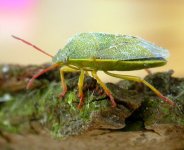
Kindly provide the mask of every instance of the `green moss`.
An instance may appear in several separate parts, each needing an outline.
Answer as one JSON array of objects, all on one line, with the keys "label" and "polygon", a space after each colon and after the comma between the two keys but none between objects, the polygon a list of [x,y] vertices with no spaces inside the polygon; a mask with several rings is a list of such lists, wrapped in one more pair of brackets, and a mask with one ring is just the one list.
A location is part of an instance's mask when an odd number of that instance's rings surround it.
[{"label": "green moss", "polygon": [[95,98],[91,92],[87,92],[85,100],[86,104],[82,108],[80,111],[77,107],[78,103],[78,99],[75,91],[69,91],[66,95],[64,99],[59,99],[59,95],[61,91],[60,83],[51,82],[47,88],[35,89],[31,91],[27,92],[26,91],[11,95],[13,98],[9,101],[4,104],[0,112],[0,121],[1,119],[0,125],[1,129],[12,132],[22,132],[22,127],[27,123],[30,125],[31,122],[37,120],[42,126],[46,127],[50,130],[53,135],[58,136],[62,136],[66,134],[76,134],[74,133],[67,133],[66,129],[67,130],[72,130],[67,132],[73,132],[74,129],[78,130],[83,126],[88,123],[90,115],[92,111],[101,109],[109,103],[105,100],[100,102],[95,102],[91,103]]},{"label": "green moss", "polygon": [[[78,74],[76,74],[67,80],[69,90],[66,95],[62,100],[58,96],[62,90],[60,84],[57,80],[50,80],[50,77],[46,76],[46,77],[37,81],[40,83],[44,83],[45,86],[37,87],[27,91],[23,89],[15,92],[5,90],[1,93],[0,98],[4,102],[0,103],[0,130],[18,133],[26,133],[38,131],[46,128],[54,137],[61,137],[78,134],[89,129],[103,128],[104,129],[118,129],[123,128],[127,123],[127,125],[124,131],[143,129],[143,126],[150,126],[156,123],[159,124],[173,124],[181,126],[184,126],[184,79],[173,78],[171,72],[164,73],[157,73],[146,77],[146,80],[153,84],[157,88],[165,95],[175,102],[177,106],[173,107],[163,102],[150,90],[141,84],[135,82],[123,81],[117,84],[107,83],[107,87],[112,91],[113,96],[117,103],[117,108],[112,108],[109,99],[104,93],[98,94],[97,88],[101,88],[93,78],[85,78],[85,87],[89,88],[84,89],[85,99],[84,105],[80,111],[77,107],[79,100],[77,96],[77,88]],[[36,121],[40,125],[38,126],[33,125]],[[7,101],[4,95],[9,95]],[[22,69],[21,72],[25,72]],[[52,74],[48,76],[52,76]]]},{"label": "green moss", "polygon": [[157,97],[155,96],[150,96],[152,95],[149,90],[145,89],[145,93],[147,96],[141,108],[140,109],[140,113],[141,113],[144,120],[146,126],[149,126],[155,124],[155,123],[160,124],[173,124],[181,126],[184,126],[184,98],[182,92],[183,94],[184,88],[184,79],[180,78],[182,79],[172,77],[172,71],[168,71],[170,72],[160,73],[155,73],[157,74],[147,76],[146,79],[162,92],[162,93],[175,102],[175,106],[171,106],[168,104],[162,101]]}]

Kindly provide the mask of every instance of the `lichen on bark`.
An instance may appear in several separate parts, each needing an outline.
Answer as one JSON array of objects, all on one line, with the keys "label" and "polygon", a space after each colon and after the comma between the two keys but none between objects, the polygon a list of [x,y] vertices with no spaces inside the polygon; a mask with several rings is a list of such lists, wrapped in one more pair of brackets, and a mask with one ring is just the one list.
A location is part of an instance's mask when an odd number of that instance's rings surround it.
[{"label": "lichen on bark", "polygon": [[[112,108],[109,100],[102,89],[93,78],[86,76],[84,84],[85,104],[80,111],[77,107],[79,101],[77,94],[77,90],[78,73],[71,74],[71,73],[65,75],[68,87],[69,90],[64,99],[61,100],[58,96],[62,90],[59,79],[59,74],[58,70],[51,71],[37,79],[32,89],[30,90],[25,90],[28,79],[37,71],[43,67],[36,66],[0,65],[0,71],[0,120],[0,130],[18,133],[33,133],[48,132],[57,137],[63,137],[71,135],[76,135],[94,129],[120,129],[135,130],[154,129],[154,124],[172,124],[180,126],[184,126],[184,79],[172,77],[172,71],[148,75],[145,79],[148,81],[176,103],[175,107],[169,105],[161,101],[155,94],[142,84],[128,81],[121,81],[117,84],[111,83],[107,83],[108,88],[110,89],[117,103],[117,107]],[[43,68],[49,65],[46,63]]]}]

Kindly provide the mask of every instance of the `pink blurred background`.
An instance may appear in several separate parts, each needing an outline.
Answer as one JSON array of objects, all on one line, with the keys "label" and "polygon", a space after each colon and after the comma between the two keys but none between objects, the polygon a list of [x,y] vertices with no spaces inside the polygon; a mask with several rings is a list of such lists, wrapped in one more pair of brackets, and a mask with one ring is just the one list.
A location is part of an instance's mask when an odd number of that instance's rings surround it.
[{"label": "pink blurred background", "polygon": [[[54,55],[58,50],[64,46],[68,38],[79,32],[104,32],[125,34],[138,36],[170,50],[171,55],[167,65],[163,67],[152,69],[154,71],[161,71],[171,69],[175,69],[175,76],[184,76],[184,70],[183,66],[184,62],[184,0],[166,0],[168,1],[160,0],[101,0],[54,0],[56,1],[46,0],[42,1],[36,0],[0,0],[0,63],[32,64],[39,64],[51,61],[50,58],[36,51],[32,48],[11,38],[12,34],[23,38],[33,43],[39,47]],[[134,71],[128,74],[141,75],[146,74],[142,71]]]}]

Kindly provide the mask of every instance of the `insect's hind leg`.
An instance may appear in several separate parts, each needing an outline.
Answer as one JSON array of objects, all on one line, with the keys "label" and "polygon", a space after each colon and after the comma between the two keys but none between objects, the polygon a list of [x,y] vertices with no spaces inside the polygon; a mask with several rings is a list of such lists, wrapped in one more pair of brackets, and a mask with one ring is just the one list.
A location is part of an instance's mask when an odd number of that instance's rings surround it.
[{"label": "insect's hind leg", "polygon": [[164,101],[171,105],[175,105],[175,103],[166,97],[162,95],[159,91],[145,80],[140,78],[140,77],[135,76],[125,75],[116,74],[104,71],[107,75],[109,75],[113,77],[124,79],[126,80],[130,80],[143,83],[144,84],[148,87],[158,96]]},{"label": "insect's hind leg", "polygon": [[104,90],[105,92],[109,97],[111,101],[112,105],[112,107],[116,107],[116,103],[113,97],[111,92],[107,87],[100,79],[97,75],[97,72],[95,71],[90,72],[92,73],[92,75],[97,81]]}]

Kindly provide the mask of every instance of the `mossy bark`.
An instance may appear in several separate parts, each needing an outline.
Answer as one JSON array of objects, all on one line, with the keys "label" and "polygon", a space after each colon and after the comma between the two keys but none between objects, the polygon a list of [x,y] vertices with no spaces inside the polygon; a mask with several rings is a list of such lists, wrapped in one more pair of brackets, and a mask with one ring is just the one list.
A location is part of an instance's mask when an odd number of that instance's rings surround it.
[{"label": "mossy bark", "polygon": [[49,64],[46,64],[42,67],[36,66],[0,65],[0,130],[16,133],[39,133],[45,131],[50,133],[55,137],[65,137],[71,135],[76,135],[90,130],[99,129],[121,129],[125,131],[130,130],[128,131],[151,129],[155,130],[155,125],[162,124],[170,124],[182,127],[184,126],[184,79],[172,77],[172,71],[152,74],[145,77],[146,80],[160,90],[164,95],[168,97],[176,103],[174,107],[164,102],[145,86],[139,83],[127,81],[121,81],[117,84],[107,83],[108,88],[112,91],[114,97],[117,103],[117,107],[113,108],[111,107],[111,103],[102,89],[93,78],[86,76],[84,84],[85,102],[83,107],[79,110],[77,107],[79,100],[77,96],[77,91],[78,73],[70,73],[65,75],[69,91],[62,100],[58,97],[62,89],[60,82],[59,71],[55,70],[45,74],[36,80],[31,90],[25,90],[25,88],[29,78],[40,69],[46,68]]}]

